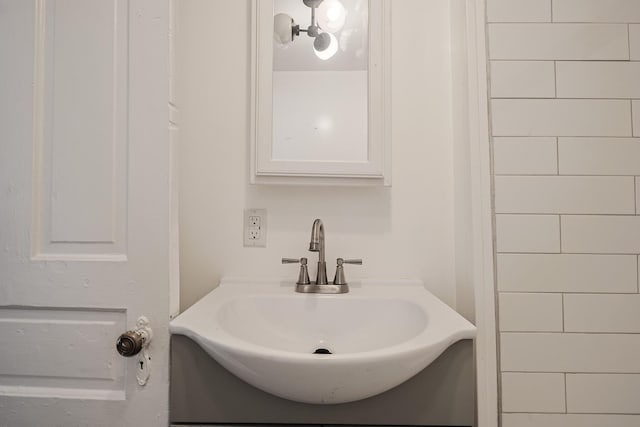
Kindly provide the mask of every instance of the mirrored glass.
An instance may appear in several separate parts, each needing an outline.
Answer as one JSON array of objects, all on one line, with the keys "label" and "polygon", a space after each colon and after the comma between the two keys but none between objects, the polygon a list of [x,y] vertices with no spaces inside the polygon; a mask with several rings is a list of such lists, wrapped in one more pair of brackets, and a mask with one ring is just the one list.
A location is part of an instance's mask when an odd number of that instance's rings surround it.
[{"label": "mirrored glass", "polygon": [[368,1],[361,0],[274,0],[273,112],[272,160],[309,161],[336,161],[363,162],[368,160]]}]

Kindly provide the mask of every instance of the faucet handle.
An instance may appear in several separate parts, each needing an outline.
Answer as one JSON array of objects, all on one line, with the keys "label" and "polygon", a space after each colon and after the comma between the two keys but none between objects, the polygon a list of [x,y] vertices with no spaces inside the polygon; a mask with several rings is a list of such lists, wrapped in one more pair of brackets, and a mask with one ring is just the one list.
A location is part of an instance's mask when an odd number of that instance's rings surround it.
[{"label": "faucet handle", "polygon": [[282,264],[291,264],[296,263],[294,264],[300,263],[300,268],[298,278],[296,284],[299,285],[303,285],[310,284],[310,279],[309,279],[307,263],[307,258],[303,257],[299,259],[295,258],[282,258]]},{"label": "faucet handle", "polygon": [[333,283],[335,285],[347,285],[344,273],[344,269],[343,264],[353,264],[362,265],[362,259],[349,259],[337,258],[337,262],[336,271]]}]

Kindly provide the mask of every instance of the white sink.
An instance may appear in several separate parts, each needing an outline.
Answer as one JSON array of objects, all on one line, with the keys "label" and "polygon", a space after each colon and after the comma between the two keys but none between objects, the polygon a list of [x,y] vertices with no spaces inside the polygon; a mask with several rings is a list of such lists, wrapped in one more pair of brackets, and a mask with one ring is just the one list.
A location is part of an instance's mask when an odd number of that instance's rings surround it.
[{"label": "white sink", "polygon": [[[349,293],[336,295],[295,293],[293,281],[254,281],[224,278],[220,285],[170,323],[170,333],[186,335],[195,341],[220,364],[246,382],[271,394],[295,401],[317,404],[334,404],[364,399],[395,387],[418,373],[438,357],[445,349],[458,340],[473,338],[476,330],[474,326],[424,288],[422,282],[406,280],[352,282]],[[332,354],[313,354],[317,350],[328,350]]]}]

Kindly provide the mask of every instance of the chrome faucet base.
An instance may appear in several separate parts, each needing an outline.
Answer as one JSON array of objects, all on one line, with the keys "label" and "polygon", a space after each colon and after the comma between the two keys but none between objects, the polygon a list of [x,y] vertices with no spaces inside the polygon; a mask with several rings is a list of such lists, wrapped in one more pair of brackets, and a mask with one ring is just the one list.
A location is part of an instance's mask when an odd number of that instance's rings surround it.
[{"label": "chrome faucet base", "polygon": [[341,294],[349,292],[349,288],[347,284],[341,285],[336,285],[331,283],[327,284],[319,284],[321,285],[313,283],[309,284],[297,284],[295,290],[296,292],[303,293],[310,293],[333,294]]},{"label": "chrome faucet base", "polygon": [[348,259],[338,258],[336,272],[333,283],[328,282],[326,270],[325,251],[325,235],[323,222],[319,219],[315,219],[313,223],[309,247],[309,251],[314,252],[318,252],[317,272],[316,281],[310,282],[308,275],[307,264],[307,258],[283,258],[281,263],[300,263],[301,267],[296,285],[295,291],[299,293],[342,294],[349,293],[349,288],[345,278],[343,264],[362,264],[362,259]]},{"label": "chrome faucet base", "polygon": [[317,278],[315,282],[314,283],[318,285],[325,285],[329,284],[326,271],[326,262],[322,261],[321,263],[320,260],[317,264]]}]

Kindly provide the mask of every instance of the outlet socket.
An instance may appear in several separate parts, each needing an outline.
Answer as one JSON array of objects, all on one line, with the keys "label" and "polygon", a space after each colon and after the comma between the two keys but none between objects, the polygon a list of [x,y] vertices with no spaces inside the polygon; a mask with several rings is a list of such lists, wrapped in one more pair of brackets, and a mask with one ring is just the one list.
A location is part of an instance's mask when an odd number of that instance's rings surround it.
[{"label": "outlet socket", "polygon": [[267,215],[266,209],[257,209],[252,208],[244,210],[243,223],[244,247],[266,247],[267,223],[266,219]]}]

